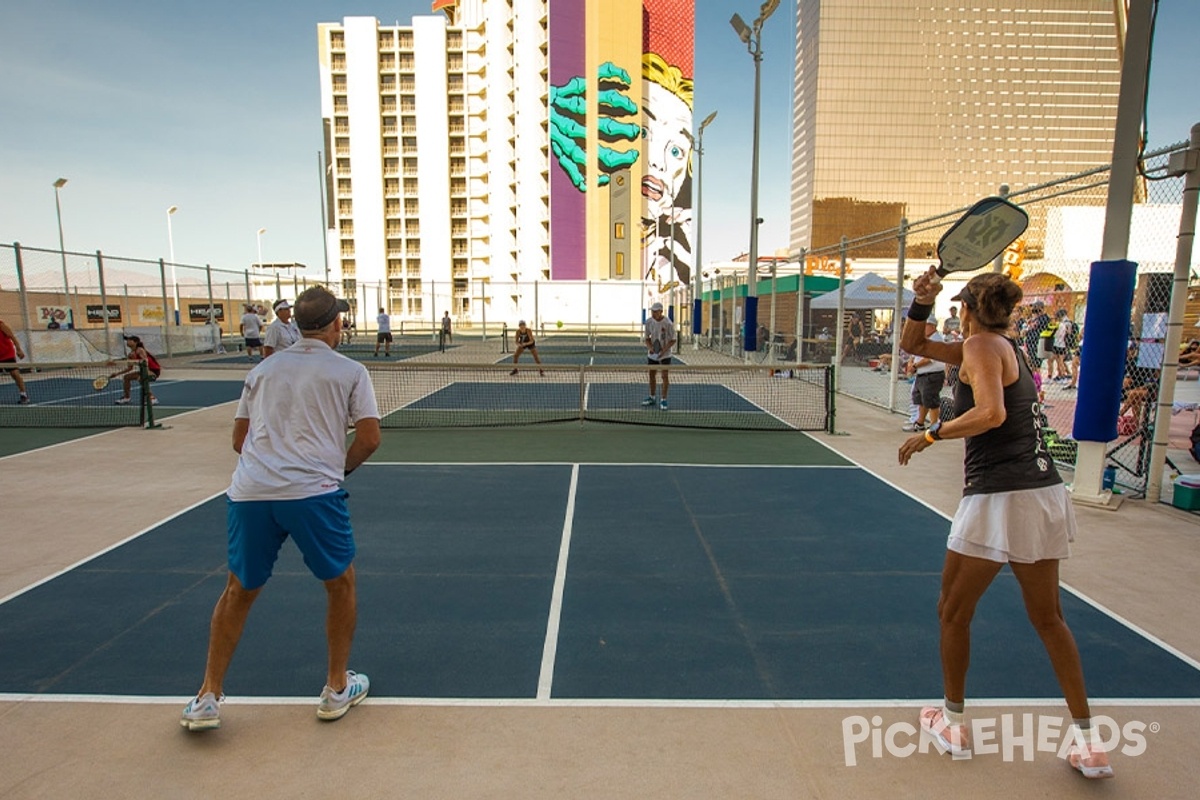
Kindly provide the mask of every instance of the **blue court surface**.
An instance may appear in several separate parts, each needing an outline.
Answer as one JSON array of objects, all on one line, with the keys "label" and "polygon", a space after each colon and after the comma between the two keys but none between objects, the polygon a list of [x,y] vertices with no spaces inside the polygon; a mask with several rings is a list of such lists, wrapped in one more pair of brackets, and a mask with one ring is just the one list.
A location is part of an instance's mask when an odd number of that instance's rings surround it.
[{"label": "blue court surface", "polygon": [[[373,697],[507,701],[905,700],[940,697],[936,603],[948,520],[856,466],[711,467],[658,464],[449,464],[367,464],[347,481],[358,546],[359,620],[351,667],[371,675]],[[225,499],[221,495],[0,604],[0,693],[185,697],[196,690],[204,667],[209,615],[225,581]],[[225,685],[230,696],[312,698],[318,693],[325,672],[324,593],[289,542],[251,616]],[[1200,670],[1071,593],[1063,592],[1064,609],[1080,647],[1091,696],[1101,698],[1199,698]],[[1016,581],[1004,570],[978,608],[969,684],[971,698],[1060,698],[1060,693],[1042,646],[1025,618]]]},{"label": "blue court surface", "polygon": [[[528,409],[532,406],[549,410],[577,409],[580,404],[580,387],[578,383],[542,382],[531,384],[514,381],[510,383],[455,381],[405,406],[401,411],[440,410],[444,411],[475,410],[515,411]],[[766,412],[738,393],[718,384],[676,384],[672,385],[670,399],[674,407],[696,411],[741,413]],[[645,395],[643,383],[588,383],[585,390],[585,408],[595,410],[615,410],[636,407]]]},{"label": "blue court surface", "polygon": [[[92,377],[38,376],[27,380],[31,404],[0,406],[0,430],[27,428],[79,428],[100,429],[143,424],[141,387],[136,382],[131,388],[131,403],[119,406],[116,401],[123,396],[122,381],[114,379],[100,390],[93,388]],[[156,418],[166,417],[183,412],[237,400],[240,396],[243,384],[241,380],[181,380],[163,378],[150,385],[158,403],[153,410]],[[101,365],[98,374],[105,370]]]}]

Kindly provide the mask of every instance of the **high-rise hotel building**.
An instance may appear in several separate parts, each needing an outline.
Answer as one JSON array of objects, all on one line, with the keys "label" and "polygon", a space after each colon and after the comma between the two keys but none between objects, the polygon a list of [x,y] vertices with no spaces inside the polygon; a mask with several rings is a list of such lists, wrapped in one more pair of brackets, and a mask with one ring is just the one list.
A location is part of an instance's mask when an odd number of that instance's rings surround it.
[{"label": "high-rise hotel building", "polygon": [[[1111,0],[998,0],[988,3],[947,3],[936,0],[799,0],[796,35],[790,249],[795,253],[893,227],[905,216],[912,222],[964,206],[1006,184],[1017,190],[1110,162],[1120,76],[1120,45],[1124,27],[1124,3]],[[880,256],[894,255],[894,245],[885,244]]]},{"label": "high-rise hotel building", "polygon": [[450,14],[414,18],[409,26],[381,26],[375,18],[356,17],[318,26],[322,114],[326,130],[329,253],[344,292],[373,313],[378,306],[405,319],[434,321],[447,310],[458,319],[472,313],[475,284],[501,274],[522,282],[548,278],[548,145],[544,133],[546,6],[544,2],[508,4],[477,1],[451,4]]},{"label": "high-rise hotel building", "polygon": [[[534,313],[535,282],[613,281],[631,290],[628,317],[688,281],[691,261],[691,125],[694,0],[432,0],[433,16],[415,17],[409,25],[385,26],[369,16],[318,25],[322,117],[326,126],[327,240],[332,276],[359,307],[358,320],[372,319],[378,306],[406,321],[434,323],[446,311],[459,320],[514,319]],[[558,319],[578,320],[598,313],[588,293]]]}]

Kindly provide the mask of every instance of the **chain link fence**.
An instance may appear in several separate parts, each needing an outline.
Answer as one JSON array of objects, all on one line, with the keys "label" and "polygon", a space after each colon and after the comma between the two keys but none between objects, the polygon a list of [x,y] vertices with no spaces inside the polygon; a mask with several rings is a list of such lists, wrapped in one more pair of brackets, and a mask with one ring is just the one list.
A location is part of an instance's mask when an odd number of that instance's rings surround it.
[{"label": "chain link fence", "polygon": [[31,248],[15,244],[0,244],[0,316],[16,332],[31,360],[46,362],[105,360],[125,354],[121,334],[137,334],[152,352],[168,356],[217,351],[240,344],[239,324],[248,305],[267,318],[273,298],[293,297],[313,282],[300,276],[266,275],[170,262]]},{"label": "chain link fence", "polygon": [[[786,275],[758,283],[760,322],[766,308],[784,309],[767,328],[773,333],[768,359],[840,364],[835,382],[840,392],[909,416],[915,422],[921,410],[911,400],[912,380],[910,360],[895,344],[895,320],[909,305],[905,284],[936,262],[936,242],[966,208],[809,251],[797,262],[772,268]],[[1071,436],[1091,264],[1101,256],[1110,168],[1105,166],[1047,183],[1012,191],[1000,186],[997,192],[1023,207],[1031,217],[1028,231],[996,262],[995,270],[1008,272],[1022,287],[1024,295],[1011,331],[1027,352],[1041,382],[1048,439],[1059,466],[1073,468],[1077,447]],[[1181,218],[1184,178],[1166,175],[1169,156],[1188,149],[1185,142],[1145,154],[1131,221],[1128,259],[1138,264],[1117,440],[1108,447],[1109,476],[1118,487],[1139,495],[1146,493],[1155,414],[1166,351],[1167,326]],[[732,275],[706,275],[705,320],[712,332],[701,339],[707,346],[740,356],[741,307],[747,294],[743,269]],[[1183,325],[1185,350],[1200,338],[1200,253],[1192,252]],[[1179,419],[1166,434],[1171,448],[1187,450],[1189,433],[1200,415],[1195,401],[1173,402]],[[950,275],[936,311],[939,332],[951,340],[960,334],[948,300],[970,276]],[[874,283],[877,290],[867,301],[849,288],[859,281]],[[1194,379],[1200,368],[1179,371],[1180,380]],[[835,298],[848,273],[857,277]],[[948,379],[941,406],[947,407],[951,391]]]},{"label": "chain link fence", "polygon": [[[386,309],[394,333],[437,336],[444,315],[449,313],[455,335],[486,338],[498,336],[522,320],[539,332],[568,332],[592,335],[623,332],[633,333],[639,330],[651,283],[624,281],[441,281],[410,278],[391,280],[387,283],[346,280],[333,289],[349,300],[356,331],[375,331],[379,312]],[[690,294],[678,288],[676,305],[679,315],[685,314]]]},{"label": "chain link fence", "polygon": [[[0,244],[0,316],[16,331],[31,359],[42,361],[95,361],[123,355],[121,333],[137,333],[152,351],[169,356],[240,347],[239,323],[247,305],[269,318],[271,299],[295,296],[318,281],[292,274],[231,271],[168,262],[22,247]],[[759,351],[749,356],[760,363],[836,363],[836,390],[915,418],[909,360],[896,345],[896,324],[908,303],[905,284],[935,261],[938,238],[967,210],[963,208],[805,252],[798,261],[766,263],[758,272]],[[1074,466],[1075,444],[1070,440],[1091,264],[1100,258],[1110,167],[1104,166],[1040,185],[997,192],[1022,206],[1030,216],[1030,228],[995,264],[1020,283],[1025,294],[1012,330],[1038,369],[1052,451],[1062,466]],[[691,341],[691,286],[662,287],[638,281],[511,281],[456,276],[439,282],[405,274],[372,284],[348,278],[330,288],[352,302],[352,323],[358,332],[376,331],[379,309],[388,312],[395,333],[436,336],[448,312],[456,335],[498,337],[522,319],[540,333],[636,335],[649,297],[666,295],[683,341]],[[1115,483],[1145,493],[1156,405],[1173,399],[1160,397],[1165,348],[1185,179],[1167,176],[1167,159],[1188,147],[1181,143],[1145,155],[1131,222],[1128,258],[1139,265],[1117,439],[1108,452]],[[699,343],[741,359],[742,315],[748,290],[745,267],[723,267],[702,273]],[[1185,345],[1200,338],[1200,255],[1193,251],[1183,325]],[[939,329],[950,338],[958,334],[949,303],[942,300]],[[1182,422],[1167,432],[1171,447],[1188,448]],[[941,297],[949,299],[969,276],[950,275]],[[1183,422],[1200,414],[1195,403],[1182,403]],[[1179,372],[1185,381],[1200,369]],[[867,294],[850,289],[867,283]]]}]

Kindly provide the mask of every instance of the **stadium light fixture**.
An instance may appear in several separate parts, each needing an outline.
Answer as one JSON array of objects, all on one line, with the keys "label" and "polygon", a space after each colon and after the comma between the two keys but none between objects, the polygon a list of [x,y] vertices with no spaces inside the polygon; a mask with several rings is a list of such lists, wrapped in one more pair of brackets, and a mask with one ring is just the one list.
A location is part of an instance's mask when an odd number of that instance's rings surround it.
[{"label": "stadium light fixture", "polygon": [[703,266],[701,245],[702,239],[701,218],[702,204],[701,180],[702,176],[703,134],[706,128],[716,118],[718,111],[713,111],[699,124],[695,151],[697,158],[695,181],[696,185],[696,212],[695,221],[696,241],[694,270],[693,319],[692,327],[695,349],[699,349],[699,342],[702,325],[701,317],[703,304],[702,273]]},{"label": "stadium light fixture", "polygon": [[71,306],[70,289],[66,261],[60,198],[60,190],[67,184],[68,179],[60,177],[53,184],[55,190],[56,208],[56,214],[60,245],[60,251],[65,300],[69,310],[68,323],[73,326],[73,310]]},{"label": "stadium light fixture", "polygon": [[744,317],[743,348],[748,353],[756,350],[758,297],[757,290],[758,232],[759,217],[757,209],[758,201],[761,98],[761,64],[763,56],[761,44],[761,30],[763,25],[779,5],[779,0],[765,0],[760,9],[760,13],[750,27],[735,13],[730,22],[741,41],[745,44],[754,62],[753,141],[752,148],[750,216],[750,235],[747,292]]}]

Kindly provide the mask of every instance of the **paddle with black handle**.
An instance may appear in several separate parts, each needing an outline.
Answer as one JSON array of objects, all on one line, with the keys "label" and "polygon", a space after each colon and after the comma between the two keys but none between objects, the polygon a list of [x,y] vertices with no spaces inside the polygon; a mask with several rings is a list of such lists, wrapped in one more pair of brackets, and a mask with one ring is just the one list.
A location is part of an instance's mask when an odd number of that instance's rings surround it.
[{"label": "paddle with black handle", "polygon": [[974,271],[990,263],[1026,231],[1029,222],[1028,215],[1023,209],[1000,197],[987,197],[974,204],[939,240],[937,250],[939,265],[936,271],[935,284],[950,273]]}]

